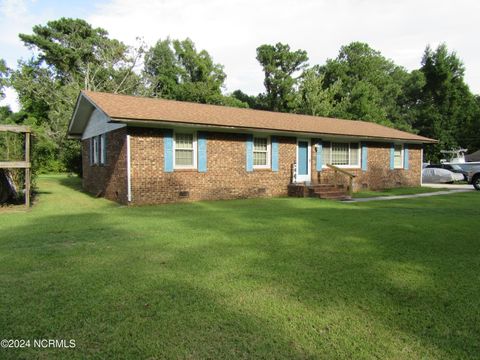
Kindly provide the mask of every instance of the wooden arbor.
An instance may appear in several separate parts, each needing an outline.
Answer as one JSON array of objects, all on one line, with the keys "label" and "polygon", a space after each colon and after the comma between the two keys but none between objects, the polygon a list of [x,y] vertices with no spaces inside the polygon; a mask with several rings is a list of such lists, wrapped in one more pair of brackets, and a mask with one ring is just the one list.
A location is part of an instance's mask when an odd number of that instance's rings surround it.
[{"label": "wooden arbor", "polygon": [[25,148],[24,161],[6,161],[4,162],[0,161],[0,169],[10,169],[19,168],[25,170],[25,206],[28,207],[30,206],[30,196],[31,174],[30,149],[30,141],[31,131],[30,127],[26,126],[16,125],[0,125],[0,132],[6,132],[23,133],[25,137]]}]

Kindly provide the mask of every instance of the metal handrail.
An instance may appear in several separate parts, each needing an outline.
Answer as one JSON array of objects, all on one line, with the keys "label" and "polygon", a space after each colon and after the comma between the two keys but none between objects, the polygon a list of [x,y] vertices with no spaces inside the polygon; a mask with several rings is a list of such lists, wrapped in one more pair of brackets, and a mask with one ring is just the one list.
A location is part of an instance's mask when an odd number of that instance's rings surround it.
[{"label": "metal handrail", "polygon": [[326,166],[334,170],[335,174],[334,180],[336,186],[336,173],[339,172],[349,177],[349,187],[348,192],[350,197],[352,196],[353,192],[353,179],[357,176],[354,174],[350,173],[347,171],[336,166],[330,164],[326,164]]}]

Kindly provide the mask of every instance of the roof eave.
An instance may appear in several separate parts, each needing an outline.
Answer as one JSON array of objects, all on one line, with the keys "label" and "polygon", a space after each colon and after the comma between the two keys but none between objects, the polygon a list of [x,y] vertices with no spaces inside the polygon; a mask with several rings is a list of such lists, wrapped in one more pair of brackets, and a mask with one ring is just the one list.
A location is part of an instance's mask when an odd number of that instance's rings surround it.
[{"label": "roof eave", "polygon": [[76,102],[75,109],[69,123],[67,133],[68,138],[75,139],[81,138],[90,118],[91,113],[96,109],[103,113],[108,118],[110,117],[83,91],[81,91],[78,97]]},{"label": "roof eave", "polygon": [[320,137],[325,136],[339,137],[380,141],[384,142],[389,141],[400,141],[413,144],[433,144],[439,142],[436,140],[427,138],[421,139],[411,139],[388,137],[384,137],[364,135],[357,135],[320,132],[309,132],[290,130],[283,130],[264,128],[259,128],[236,126],[223,126],[215,124],[199,124],[197,123],[166,120],[140,119],[114,117],[110,117],[111,121],[114,122],[124,123],[131,126],[154,125],[154,127],[161,126],[184,127],[206,128],[213,129],[224,130],[226,129],[230,131],[237,130],[248,132],[273,132],[279,134],[295,134],[299,135]]}]

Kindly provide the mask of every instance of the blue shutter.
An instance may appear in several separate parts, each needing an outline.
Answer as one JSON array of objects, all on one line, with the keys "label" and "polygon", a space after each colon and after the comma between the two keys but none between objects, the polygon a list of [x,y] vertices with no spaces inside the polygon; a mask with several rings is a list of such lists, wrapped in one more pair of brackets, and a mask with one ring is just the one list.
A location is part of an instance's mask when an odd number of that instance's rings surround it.
[{"label": "blue shutter", "polygon": [[164,133],[164,172],[173,172],[173,131],[171,130],[165,130]]},{"label": "blue shutter", "polygon": [[248,136],[247,134],[246,147],[246,171],[249,172],[253,171],[253,135],[249,134]]},{"label": "blue shutter", "polygon": [[409,169],[409,153],[408,144],[404,144],[404,169],[407,170]]},{"label": "blue shutter", "polygon": [[390,149],[390,169],[393,170],[394,168],[394,162],[395,150],[394,145],[392,142]]},{"label": "blue shutter", "polygon": [[362,144],[361,142],[361,167],[362,171],[367,171],[368,157],[368,149],[367,144],[363,142]]},{"label": "blue shutter", "polygon": [[320,172],[321,170],[322,172],[323,160],[323,145],[321,140],[318,140],[316,150],[316,171]]},{"label": "blue shutter", "polygon": [[197,141],[198,143],[198,171],[201,172],[207,172],[207,144],[206,133],[202,132],[199,132]]},{"label": "blue shutter", "polygon": [[271,147],[272,167],[272,171],[277,172],[279,171],[279,145],[277,137],[273,136],[271,138]]}]

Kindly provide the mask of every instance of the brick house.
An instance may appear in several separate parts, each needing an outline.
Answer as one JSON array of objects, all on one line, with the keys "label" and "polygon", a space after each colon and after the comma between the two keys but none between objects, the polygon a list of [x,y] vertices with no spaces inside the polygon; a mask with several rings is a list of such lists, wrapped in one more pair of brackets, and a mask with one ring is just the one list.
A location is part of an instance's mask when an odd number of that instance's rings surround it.
[{"label": "brick house", "polygon": [[81,91],[68,130],[68,136],[82,140],[83,186],[86,191],[125,204],[150,204],[209,199],[229,199],[266,196],[303,195],[319,187],[329,187],[334,181],[338,188],[347,183],[348,177],[334,169],[340,169],[354,175],[353,190],[364,188],[379,189],[400,186],[417,186],[421,184],[422,146],[435,140],[368,122],[347,120],[208,105],[86,91]]}]

